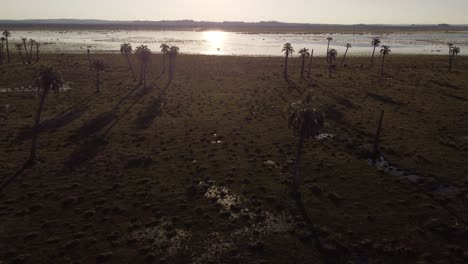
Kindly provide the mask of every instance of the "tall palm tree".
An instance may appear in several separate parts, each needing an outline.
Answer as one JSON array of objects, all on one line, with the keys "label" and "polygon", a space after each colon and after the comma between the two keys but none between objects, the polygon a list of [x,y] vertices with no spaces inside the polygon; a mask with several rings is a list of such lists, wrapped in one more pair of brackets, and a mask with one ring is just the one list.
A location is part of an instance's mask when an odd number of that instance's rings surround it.
[{"label": "tall palm tree", "polygon": [[347,53],[348,53],[349,48],[352,48],[352,45],[349,43],[347,43],[346,46],[346,51],[343,58],[342,63],[343,67],[344,66]]},{"label": "tall palm tree", "polygon": [[460,53],[460,48],[456,46],[452,46],[451,48],[451,52],[449,64],[449,72],[451,72],[453,65],[454,60],[456,56]]},{"label": "tall palm tree", "polygon": [[448,43],[449,53],[448,63],[449,67],[449,71],[450,71],[450,67],[452,55],[452,51],[454,44],[452,43]]},{"label": "tall palm tree", "polygon": [[310,58],[308,68],[308,72],[307,76],[310,80],[311,73],[312,63],[314,51],[314,49],[311,49],[310,56]]},{"label": "tall palm tree", "polygon": [[136,75],[129,57],[129,54],[132,54],[133,49],[130,43],[123,43],[122,45],[121,43],[120,51],[122,55],[125,55],[128,65],[132,73],[132,75],[135,82],[136,80]]},{"label": "tall palm tree", "polygon": [[6,43],[7,55],[7,62],[10,63],[10,59],[9,46],[9,42],[8,40],[11,35],[11,32],[7,30],[6,30],[2,32],[3,37],[6,39]]},{"label": "tall palm tree", "polygon": [[293,128],[295,137],[298,137],[298,141],[295,162],[293,178],[293,193],[299,196],[300,163],[305,140],[318,136],[321,132],[324,126],[324,122],[323,115],[315,109],[312,103],[312,95],[310,92],[302,102],[300,102],[291,104],[288,110],[288,124],[290,128]]},{"label": "tall palm tree", "polygon": [[391,53],[391,50],[389,46],[383,45],[381,50],[380,52],[382,56],[381,71],[381,76],[385,75],[384,74],[384,67],[385,57]]},{"label": "tall palm tree", "polygon": [[21,38],[24,48],[26,57],[26,61],[30,60],[29,59],[27,44],[26,45],[27,38]]},{"label": "tall palm tree", "polygon": [[305,62],[306,58],[310,56],[309,50],[306,48],[304,48],[299,51],[299,52],[301,59],[301,78],[304,78],[304,76]]},{"label": "tall palm tree", "polygon": [[336,49],[330,49],[329,54],[328,69],[329,67],[329,77],[330,79],[332,77],[331,73],[333,66],[337,66],[335,64],[336,59],[338,54]]},{"label": "tall palm tree", "polygon": [[380,38],[373,38],[372,42],[371,40],[371,44],[373,47],[372,61],[372,65],[374,65],[374,61],[375,51],[378,46],[380,46],[381,42]]},{"label": "tall palm tree", "polygon": [[146,80],[147,68],[149,61],[150,63],[152,53],[150,49],[145,45],[138,46],[135,53],[139,59],[141,63],[140,72],[140,84],[143,84],[143,87],[146,88]]},{"label": "tall palm tree", "polygon": [[163,44],[160,45],[160,47],[162,55],[163,64],[162,69],[162,73],[165,73],[166,69],[166,58],[170,51],[170,49],[169,45],[163,43]]},{"label": "tall palm tree", "polygon": [[289,56],[293,54],[295,52],[291,44],[289,43],[285,43],[282,50],[285,54],[284,71],[284,77],[287,81],[288,77],[288,62]]},{"label": "tall palm tree", "polygon": [[100,73],[106,69],[106,67],[105,63],[101,60],[94,60],[92,64],[92,68],[96,71],[96,85],[97,93],[101,92],[100,91],[101,80],[100,79]]},{"label": "tall palm tree", "polygon": [[31,165],[35,162],[36,158],[37,149],[38,143],[38,138],[40,125],[41,115],[44,105],[46,97],[50,91],[57,92],[62,85],[62,79],[59,73],[55,71],[52,67],[42,67],[38,73],[36,79],[36,85],[38,90],[41,94],[38,108],[36,113],[34,125],[33,130],[32,143],[30,155],[28,162],[29,165]]},{"label": "tall palm tree", "polygon": [[178,57],[179,51],[180,49],[176,46],[172,46],[171,45],[169,54],[170,56],[170,67],[169,72],[170,70],[169,77],[169,81],[172,82],[173,78],[174,80],[175,68],[175,62],[177,55]]},{"label": "tall palm tree", "polygon": [[28,64],[31,64],[32,62],[32,52],[34,44],[35,44],[35,40],[31,39],[29,41],[30,48],[29,51]]},{"label": "tall palm tree", "polygon": [[329,54],[330,48],[329,50],[330,42],[334,39],[331,37],[327,37],[328,44],[327,45],[327,62],[329,62]]},{"label": "tall palm tree", "polygon": [[22,44],[18,43],[16,44],[15,45],[15,46],[17,49],[22,60],[22,63],[25,64],[25,60],[22,53]]},{"label": "tall palm tree", "polygon": [[39,62],[39,48],[41,45],[41,43],[37,42],[35,42],[36,50],[36,62]]},{"label": "tall palm tree", "polygon": [[0,64],[3,64],[4,58],[4,43],[6,39],[4,38],[6,37],[1,37],[0,40]]}]

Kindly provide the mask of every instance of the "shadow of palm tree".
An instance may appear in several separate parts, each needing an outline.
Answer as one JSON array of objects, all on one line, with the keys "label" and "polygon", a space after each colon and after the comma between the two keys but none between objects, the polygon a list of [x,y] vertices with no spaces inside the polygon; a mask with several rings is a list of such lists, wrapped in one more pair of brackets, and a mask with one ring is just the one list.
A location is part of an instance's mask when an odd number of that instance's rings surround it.
[{"label": "shadow of palm tree", "polygon": [[134,127],[137,129],[145,129],[149,127],[157,116],[160,115],[162,103],[162,101],[161,97],[155,97],[157,98],[153,98],[143,111],[139,113],[137,117],[134,122]]},{"label": "shadow of palm tree", "polygon": [[78,147],[78,149],[73,152],[68,159],[64,162],[65,169],[72,170],[80,166],[86,162],[93,159],[102,149],[102,148],[109,143],[103,137],[99,136],[95,136],[87,140]]}]

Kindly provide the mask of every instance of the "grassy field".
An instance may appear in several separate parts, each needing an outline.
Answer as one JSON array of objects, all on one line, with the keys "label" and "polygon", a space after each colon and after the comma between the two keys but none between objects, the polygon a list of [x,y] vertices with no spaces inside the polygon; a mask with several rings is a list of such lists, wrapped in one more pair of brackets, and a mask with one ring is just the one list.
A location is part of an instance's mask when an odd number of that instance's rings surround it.
[{"label": "grassy field", "polygon": [[[155,54],[150,69],[150,87],[145,89],[133,82],[124,58],[119,55],[92,55],[105,61],[110,68],[103,74],[102,93],[95,93],[95,73],[89,71],[86,55],[51,55],[42,56],[41,63],[52,65],[62,73],[65,82],[70,82],[72,90],[47,97],[39,143],[40,164],[26,170],[0,193],[0,263],[331,263],[466,263],[468,259],[468,165],[468,57],[458,57],[454,72],[448,73],[446,56],[406,56],[390,55],[387,61],[385,78],[380,78],[378,65],[371,67],[369,58],[352,57],[329,78],[324,57],[315,59],[311,80],[300,79],[295,59],[290,62],[290,83],[282,78],[283,58],[224,57],[180,55],[177,59],[176,80],[167,85],[167,75],[161,75],[161,57]],[[32,122],[39,98],[30,92],[0,93],[0,180],[4,181],[22,166],[29,153]],[[334,134],[333,138],[307,141],[304,152],[301,190],[304,206],[311,223],[305,221],[289,192],[297,140],[287,125],[286,110],[289,104],[302,99],[307,91],[313,91],[317,108],[325,113],[326,122],[325,133]],[[395,176],[370,164],[362,155],[373,141],[380,110],[385,110],[381,148],[386,160],[411,175],[418,175],[417,181]],[[0,88],[28,87],[40,65],[0,65]],[[165,95],[160,99],[160,92],[167,88]]]}]

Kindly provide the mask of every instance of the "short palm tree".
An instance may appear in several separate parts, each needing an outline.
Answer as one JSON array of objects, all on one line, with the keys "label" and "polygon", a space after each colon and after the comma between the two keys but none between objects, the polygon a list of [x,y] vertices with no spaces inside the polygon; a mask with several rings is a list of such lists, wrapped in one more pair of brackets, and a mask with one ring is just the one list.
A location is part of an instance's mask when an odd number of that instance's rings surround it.
[{"label": "short palm tree", "polygon": [[10,63],[10,59],[9,46],[9,42],[8,40],[11,35],[11,32],[7,30],[6,30],[2,32],[2,34],[6,41],[7,58],[7,62]]},{"label": "short palm tree", "polygon": [[304,74],[305,64],[306,58],[310,56],[309,50],[306,48],[304,48],[299,51],[299,52],[301,59],[301,78],[304,78]]},{"label": "short palm tree", "polygon": [[56,93],[62,85],[62,79],[59,73],[55,71],[52,67],[42,67],[39,71],[36,77],[36,85],[38,90],[41,94],[38,108],[36,113],[33,130],[32,139],[32,143],[29,160],[28,160],[27,164],[31,165],[35,163],[38,144],[38,139],[39,131],[40,127],[41,115],[47,95],[51,91]]},{"label": "short palm tree", "polygon": [[381,42],[382,41],[378,38],[373,38],[372,42],[371,40],[371,44],[373,47],[372,61],[372,65],[374,65],[374,63],[375,51],[378,46],[380,46]]},{"label": "short palm tree", "polygon": [[39,62],[40,57],[39,56],[39,49],[41,45],[41,43],[37,42],[35,42],[36,52],[36,62]]},{"label": "short palm tree", "polygon": [[16,44],[15,45],[15,46],[17,49],[19,53],[21,60],[22,58],[22,63],[25,64],[25,60],[22,53],[22,44],[18,43]]},{"label": "short palm tree", "polygon": [[291,44],[289,43],[285,43],[283,47],[282,51],[285,55],[284,70],[284,77],[287,81],[288,77],[288,62],[289,56],[293,56],[291,55],[295,52]]},{"label": "short palm tree", "polygon": [[330,48],[329,50],[330,42],[334,39],[331,37],[327,37],[326,41],[327,40],[328,41],[327,48],[327,63],[329,60],[329,54]]},{"label": "short palm tree", "polygon": [[122,45],[121,43],[120,50],[121,54],[125,56],[126,57],[127,63],[132,73],[132,75],[135,82],[136,80],[136,75],[131,62],[130,59],[129,55],[132,54],[133,49],[130,43],[123,43]]},{"label": "short palm tree", "polygon": [[174,78],[175,70],[175,62],[177,55],[178,57],[179,51],[180,49],[176,46],[171,46],[170,49],[169,53],[170,59],[169,68],[169,80],[171,83]]},{"label": "short palm tree", "polygon": [[310,58],[308,68],[308,72],[307,76],[310,80],[311,74],[312,62],[314,53],[314,49],[311,49],[310,56]]},{"label": "short palm tree", "polygon": [[29,61],[29,57],[28,52],[27,43],[26,45],[27,38],[21,38],[24,48],[26,57],[26,61]]},{"label": "short palm tree", "polygon": [[350,47],[351,49],[352,47],[353,46],[349,43],[347,43],[346,46],[346,51],[343,57],[342,64],[344,67],[345,63],[346,56]]},{"label": "short palm tree", "polygon": [[31,64],[32,62],[32,53],[33,47],[35,44],[35,40],[31,39],[28,42],[30,46],[29,51],[28,64]]},{"label": "short palm tree", "polygon": [[385,75],[384,74],[384,67],[385,57],[391,53],[391,50],[389,46],[383,45],[380,52],[382,56],[381,71],[381,76]]},{"label": "short palm tree", "polygon": [[135,53],[139,59],[141,63],[140,72],[140,84],[143,84],[143,87],[146,88],[146,84],[147,78],[146,80],[147,68],[149,61],[150,63],[152,53],[150,49],[145,45],[138,46]]},{"label": "short palm tree", "polygon": [[4,58],[4,43],[6,39],[5,37],[1,37],[0,40],[0,64],[3,64]]},{"label": "short palm tree", "polygon": [[324,128],[324,122],[323,115],[314,108],[312,101],[312,94],[309,93],[303,101],[301,102],[291,104],[288,110],[288,124],[290,128],[293,128],[294,134],[298,139],[293,178],[292,180],[293,186],[293,192],[297,197],[299,194],[300,166],[303,148],[304,146],[305,140],[318,136]]},{"label": "short palm tree", "polygon": [[333,66],[337,66],[335,64],[336,59],[338,54],[336,49],[330,49],[329,54],[328,69],[329,67],[329,77],[330,79],[332,77],[331,73]]},{"label": "short palm tree", "polygon": [[92,67],[96,72],[96,85],[97,93],[101,92],[100,91],[101,80],[100,79],[100,73],[104,71],[106,68],[106,67],[105,63],[101,60],[94,60],[92,63]]},{"label": "short palm tree", "polygon": [[170,49],[169,45],[163,43],[163,44],[160,45],[160,49],[161,49],[163,63],[162,68],[162,73],[165,73],[166,69],[166,58],[170,51]]},{"label": "short palm tree", "polygon": [[449,72],[451,72],[451,70],[452,70],[455,57],[460,53],[460,48],[456,46],[451,46],[450,48],[449,65]]}]

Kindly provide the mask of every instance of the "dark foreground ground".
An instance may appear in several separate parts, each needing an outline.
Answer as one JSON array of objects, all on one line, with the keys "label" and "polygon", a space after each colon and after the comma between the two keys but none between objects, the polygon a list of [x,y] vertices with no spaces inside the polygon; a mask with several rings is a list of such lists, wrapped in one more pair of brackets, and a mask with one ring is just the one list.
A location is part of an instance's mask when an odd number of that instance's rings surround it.
[{"label": "dark foreground ground", "polygon": [[[176,81],[167,86],[167,75],[160,76],[160,57],[155,56],[150,70],[151,87],[145,90],[132,81],[123,57],[115,55],[94,55],[105,60],[110,67],[103,75],[104,83],[100,94],[95,94],[94,73],[89,71],[86,57],[78,55],[51,55],[43,58],[43,63],[55,65],[71,85],[72,90],[48,96],[40,138],[40,164],[25,171],[0,193],[0,263],[358,263],[467,263],[468,259],[468,138],[468,58],[458,56],[454,73],[447,74],[447,58],[435,56],[389,56],[385,79],[379,79],[378,67],[370,68],[368,58],[350,58],[346,68],[340,67],[331,80],[327,77],[324,58],[317,59],[314,64],[312,81],[298,78],[297,61],[291,61],[291,82],[287,83],[282,79],[282,58],[244,58],[238,57],[178,56]],[[0,178],[2,182],[18,170],[27,157],[30,144],[30,128],[38,99],[32,92],[9,92],[0,94]],[[288,127],[285,112],[289,103],[300,100],[308,89],[313,91],[317,105],[326,115],[326,131],[335,137],[307,142],[303,162],[301,191],[305,210],[311,222],[305,220],[290,194],[290,176],[293,168],[296,140]],[[391,173],[390,169],[373,167],[364,156],[374,136],[380,110],[385,110],[382,138],[382,152],[387,161],[406,172]],[[29,85],[38,65],[0,65],[0,87],[16,88]],[[163,99],[157,95],[167,87]]]}]

